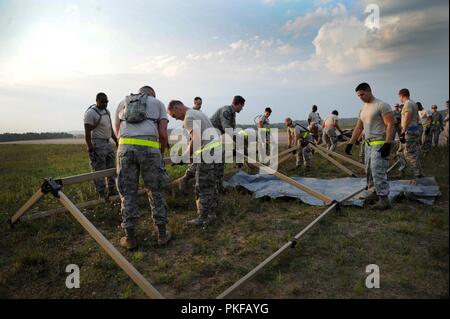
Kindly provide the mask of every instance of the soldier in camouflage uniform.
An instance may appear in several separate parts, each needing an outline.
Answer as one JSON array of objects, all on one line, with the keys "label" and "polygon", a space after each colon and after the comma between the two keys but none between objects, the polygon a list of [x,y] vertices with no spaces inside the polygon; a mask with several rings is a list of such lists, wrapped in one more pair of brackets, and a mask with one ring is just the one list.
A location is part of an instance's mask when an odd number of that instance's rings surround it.
[{"label": "soldier in camouflage uniform", "polygon": [[[225,129],[236,129],[236,113],[240,113],[245,104],[245,99],[241,96],[235,96],[232,101],[232,105],[224,106],[218,109],[213,115],[210,119],[213,126],[214,127],[219,130],[221,134],[225,134]],[[219,191],[222,191],[223,187],[224,162],[216,165],[216,179],[218,186]]]},{"label": "soldier in camouflage uniform", "polygon": [[410,99],[410,94],[408,89],[401,89],[399,92],[400,101],[405,104],[402,109],[402,129],[400,137],[400,141],[403,145],[403,154],[408,167],[412,169],[415,179],[423,177],[420,159],[420,140],[421,138],[419,128],[419,117],[417,104]]},{"label": "soldier in camouflage uniform", "polygon": [[[191,139],[187,151],[188,154],[183,154],[182,157],[188,157],[191,153],[195,155],[201,156],[201,162],[195,164],[195,192],[198,217],[192,220],[188,221],[188,224],[199,226],[206,226],[216,219],[216,210],[218,206],[219,197],[216,180],[216,167],[217,163],[213,162],[207,162],[203,156],[206,152],[215,152],[213,145],[222,146],[217,140],[208,141],[201,138],[204,131],[213,129],[211,122],[205,114],[197,110],[186,107],[181,101],[173,100],[168,105],[167,111],[174,119],[183,121],[183,128],[189,132]],[[201,144],[198,149],[194,149],[194,141],[201,139]],[[200,123],[200,129],[197,133],[194,129],[194,122]],[[222,157],[218,159],[221,161]]]},{"label": "soldier in camouflage uniform", "polygon": [[[168,139],[167,132],[167,114],[163,103],[155,98],[154,90],[149,85],[141,88],[138,95],[127,96],[119,105],[116,112],[116,128],[119,138],[119,148],[117,154],[117,183],[121,199],[121,207],[122,221],[121,225],[125,232],[125,236],[121,238],[120,245],[130,250],[136,249],[137,245],[136,230],[139,217],[138,197],[139,175],[143,179],[153,217],[154,222],[158,230],[158,242],[160,246],[167,244],[171,238],[171,234],[166,228],[168,221],[168,210],[163,191],[168,182],[164,169],[162,155],[166,148]],[[134,119],[140,114],[140,122]]]},{"label": "soldier in camouflage uniform", "polygon": [[337,135],[336,130],[340,132],[342,135],[342,131],[339,126],[338,121],[338,112],[337,110],[333,110],[331,114],[327,117],[325,118],[324,123],[323,134],[323,138],[322,138],[325,142],[327,146],[327,149],[331,151],[335,151],[337,147],[338,138]]},{"label": "soldier in camouflage uniform", "polygon": [[431,127],[430,128],[431,122],[431,117],[427,111],[425,110],[420,102],[417,102],[418,111],[419,117],[419,131],[421,146],[421,150],[424,156],[427,156],[431,149],[432,144]]},{"label": "soldier in camouflage uniform", "polygon": [[[93,171],[98,171],[116,167],[115,166],[115,151],[114,147],[110,142],[111,137],[117,146],[118,142],[112,127],[111,117],[109,112],[107,109],[108,99],[105,93],[98,93],[96,97],[96,104],[89,107],[85,113],[84,118],[85,138],[89,154],[90,162]],[[101,197],[106,199],[109,197],[117,194],[115,182],[115,178],[111,176],[107,178],[107,186],[106,188],[105,178],[94,180],[96,191]]]},{"label": "soldier in camouflage uniform", "polygon": [[284,122],[287,127],[288,139],[288,149],[294,146],[301,145],[300,149],[296,150],[295,154],[296,156],[296,168],[304,165],[306,169],[305,174],[311,173],[312,167],[312,153],[310,148],[308,145],[313,142],[313,135],[308,131],[296,123],[294,123],[290,117],[287,117]]},{"label": "soldier in camouflage uniform", "polygon": [[345,152],[350,156],[353,144],[359,139],[363,131],[365,135],[364,146],[365,144],[365,162],[367,183],[369,194],[366,198],[366,203],[370,205],[378,198],[378,202],[368,207],[372,209],[384,210],[392,207],[388,198],[389,192],[389,185],[387,179],[388,160],[391,148],[391,144],[393,140],[395,123],[393,113],[391,107],[386,103],[374,97],[370,87],[367,83],[362,83],[357,86],[356,90],[357,96],[365,103],[360,111],[357,123],[352,136],[346,147]]},{"label": "soldier in camouflage uniform", "polygon": [[[259,133],[258,135],[261,142],[259,145],[260,150],[262,155],[263,154],[265,148],[265,155],[268,156],[270,155],[270,121],[269,119],[271,115],[272,111],[270,107],[266,107],[264,113],[258,116],[257,119],[257,130]],[[263,156],[264,160],[265,156]]]},{"label": "soldier in camouflage uniform", "polygon": [[[190,163],[186,171],[179,184],[179,189],[183,191],[184,192],[186,192],[188,184],[191,179],[195,177],[196,169],[197,171],[196,164],[197,163]],[[202,104],[202,98],[198,96],[194,98],[193,109],[199,111],[201,110]]]},{"label": "soldier in camouflage uniform", "polygon": [[449,140],[449,101],[446,101],[446,106],[447,110],[446,115],[444,119],[445,126],[444,129],[444,134],[445,142],[448,146]]},{"label": "soldier in camouflage uniform", "polygon": [[439,137],[444,126],[444,120],[442,114],[437,111],[439,108],[435,105],[432,106],[431,121],[431,133],[433,145],[435,147],[439,146]]}]

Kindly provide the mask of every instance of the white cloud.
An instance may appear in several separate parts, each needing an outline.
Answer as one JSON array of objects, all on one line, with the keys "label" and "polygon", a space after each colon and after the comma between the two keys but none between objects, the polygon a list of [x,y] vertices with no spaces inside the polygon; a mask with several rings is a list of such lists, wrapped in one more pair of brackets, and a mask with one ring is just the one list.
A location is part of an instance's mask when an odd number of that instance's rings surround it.
[{"label": "white cloud", "polygon": [[297,17],[296,19],[287,21],[283,27],[284,31],[295,33],[293,34],[299,35],[303,32],[308,28],[318,28],[327,22],[333,19],[343,17],[347,15],[347,9],[343,4],[339,3],[334,7],[327,7],[319,6],[315,11],[306,13],[307,14]]},{"label": "white cloud", "polygon": [[163,75],[163,76],[168,78],[172,78],[178,75],[183,69],[187,65],[186,61],[181,60],[175,56],[165,55],[161,55],[163,56],[158,56],[154,58],[150,61],[137,65],[132,68],[133,71],[139,73],[150,73]]},{"label": "white cloud", "polygon": [[277,47],[275,51],[280,54],[285,55],[292,54],[298,51],[299,51],[299,49],[290,45],[291,44],[284,44],[278,47]]},{"label": "white cloud", "polygon": [[377,37],[377,35],[371,35],[369,30],[364,26],[363,22],[354,17],[342,19],[331,22],[322,26],[313,42],[316,50],[311,62],[317,66],[323,65],[332,72],[339,73],[347,73],[371,68],[377,65],[389,63],[395,60],[396,55],[391,52],[378,48],[367,41],[369,37]]}]

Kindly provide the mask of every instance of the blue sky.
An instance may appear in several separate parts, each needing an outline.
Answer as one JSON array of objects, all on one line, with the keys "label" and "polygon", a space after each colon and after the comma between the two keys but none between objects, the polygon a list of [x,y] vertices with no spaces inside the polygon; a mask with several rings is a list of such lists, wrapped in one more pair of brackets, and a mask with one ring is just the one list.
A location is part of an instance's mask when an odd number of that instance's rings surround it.
[{"label": "blue sky", "polygon": [[[372,85],[376,96],[391,104],[397,103],[397,90],[406,86],[412,91],[413,99],[423,102],[428,109],[433,103],[442,108],[448,97],[449,76],[448,0],[403,0],[399,1],[377,0],[341,1],[319,0],[303,1],[287,0],[195,1],[74,1],[0,0],[0,110],[3,115],[0,119],[0,132],[53,131],[82,130],[83,111],[94,102],[96,92],[103,91],[109,95],[109,109],[113,112],[123,97],[143,85],[150,85],[155,88],[158,97],[166,104],[172,99],[179,99],[189,106],[196,95],[204,99],[204,112],[210,115],[220,106],[229,104],[234,95],[239,94],[247,99],[246,107],[238,116],[238,123],[248,123],[268,105],[273,109],[272,122],[280,122],[287,116],[304,120],[313,104],[317,104],[323,117],[336,108],[343,117],[355,117],[361,105],[354,93],[354,86],[365,80]],[[375,3],[380,10],[380,26],[372,30],[367,26],[365,8]]]}]

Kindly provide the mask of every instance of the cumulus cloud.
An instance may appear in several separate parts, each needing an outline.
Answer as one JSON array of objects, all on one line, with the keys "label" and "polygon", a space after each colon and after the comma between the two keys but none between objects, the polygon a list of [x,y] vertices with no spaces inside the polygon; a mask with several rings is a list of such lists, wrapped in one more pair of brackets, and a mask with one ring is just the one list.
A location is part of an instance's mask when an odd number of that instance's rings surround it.
[{"label": "cumulus cloud", "polygon": [[[284,30],[297,34],[308,28],[317,28],[317,33],[312,43],[314,47],[314,52],[308,60],[296,60],[273,68],[280,72],[324,68],[332,72],[342,74],[372,69],[378,66],[385,65],[398,61],[405,61],[424,56],[443,49],[448,51],[448,3],[441,1],[422,2],[415,0],[407,2],[379,0],[378,4],[381,12],[381,23],[379,29],[370,29],[365,26],[365,15],[350,15],[344,5],[340,4],[333,8],[319,7],[314,11],[287,22],[284,26]],[[359,4],[362,14],[366,5],[372,4],[370,0],[362,0]]]}]

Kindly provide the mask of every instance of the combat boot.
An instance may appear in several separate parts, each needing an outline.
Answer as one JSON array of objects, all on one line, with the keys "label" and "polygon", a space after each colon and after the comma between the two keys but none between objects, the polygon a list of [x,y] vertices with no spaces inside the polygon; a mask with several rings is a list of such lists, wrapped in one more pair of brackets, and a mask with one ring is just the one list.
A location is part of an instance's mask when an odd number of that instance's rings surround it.
[{"label": "combat boot", "polygon": [[158,244],[159,246],[163,246],[167,244],[171,239],[172,238],[172,234],[168,231],[166,229],[166,225],[159,225],[157,226],[158,230]]},{"label": "combat boot", "polygon": [[391,204],[389,200],[388,196],[379,196],[379,198],[378,202],[373,205],[370,206],[369,209],[374,210],[386,210],[391,208]]},{"label": "combat boot", "polygon": [[126,228],[125,231],[126,236],[125,236],[120,239],[120,246],[127,249],[128,250],[135,250],[137,247],[137,239],[135,233],[135,229],[133,228]]},{"label": "combat boot", "polygon": [[115,187],[113,188],[109,188],[108,191],[108,197],[111,197],[119,195]]},{"label": "combat boot", "polygon": [[206,223],[207,218],[202,216],[200,216],[191,220],[187,221],[187,224],[190,225],[198,227],[203,227]]},{"label": "combat boot", "polygon": [[377,194],[375,193],[377,192],[369,192],[369,194],[364,200],[365,205],[370,205],[375,203],[379,198]]},{"label": "combat boot", "polygon": [[200,216],[187,222],[190,226],[191,225],[199,227],[204,227],[211,224],[216,218],[216,215],[214,214],[210,214],[206,216]]}]

